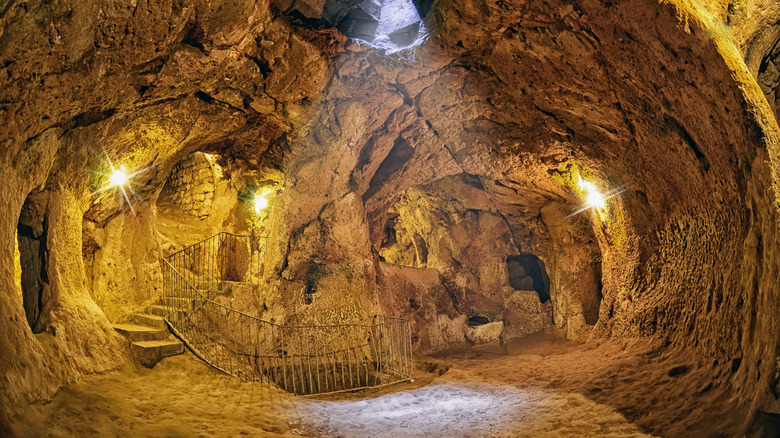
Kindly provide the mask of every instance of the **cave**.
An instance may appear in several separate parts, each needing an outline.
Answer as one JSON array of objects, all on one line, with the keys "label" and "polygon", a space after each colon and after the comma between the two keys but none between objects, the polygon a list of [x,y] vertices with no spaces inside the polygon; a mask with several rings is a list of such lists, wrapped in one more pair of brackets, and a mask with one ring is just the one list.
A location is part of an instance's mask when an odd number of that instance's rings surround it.
[{"label": "cave", "polygon": [[549,436],[776,437],[780,432],[780,287],[780,194],[780,3],[766,0],[487,1],[457,0],[241,0],[229,2],[10,1],[0,3],[0,255],[0,436],[305,436],[392,437]]},{"label": "cave", "polygon": [[507,257],[507,267],[509,278],[509,284],[516,290],[532,290],[536,291],[541,302],[545,302],[550,299],[549,284],[549,278],[547,274],[542,261],[537,257],[531,254],[521,254]]}]

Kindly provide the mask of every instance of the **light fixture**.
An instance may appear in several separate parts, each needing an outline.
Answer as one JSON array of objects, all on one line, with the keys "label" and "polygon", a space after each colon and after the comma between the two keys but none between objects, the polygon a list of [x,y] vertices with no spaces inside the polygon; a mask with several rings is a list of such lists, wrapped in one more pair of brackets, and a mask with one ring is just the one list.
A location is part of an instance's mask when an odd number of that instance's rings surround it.
[{"label": "light fixture", "polygon": [[112,173],[109,178],[110,185],[113,186],[119,187],[123,186],[127,183],[129,179],[127,175],[122,168],[117,168],[119,169],[114,169]]},{"label": "light fixture", "polygon": [[265,193],[260,193],[262,194],[256,194],[254,198],[254,209],[256,214],[258,214],[267,207],[268,207],[269,202],[265,195]]},{"label": "light fixture", "polygon": [[605,199],[601,192],[599,191],[593,183],[587,181],[583,181],[580,177],[579,182],[580,187],[585,195],[585,199],[589,207],[594,207],[598,209],[601,209],[605,207]]},{"label": "light fixture", "polygon": [[585,201],[578,210],[566,217],[571,217],[590,209],[594,209],[598,216],[605,225],[607,221],[612,220],[612,210],[615,208],[613,204],[608,209],[606,201],[621,194],[630,187],[626,185],[611,189],[604,194],[599,191],[595,184],[591,182],[583,180],[581,176],[577,176],[580,195]]}]

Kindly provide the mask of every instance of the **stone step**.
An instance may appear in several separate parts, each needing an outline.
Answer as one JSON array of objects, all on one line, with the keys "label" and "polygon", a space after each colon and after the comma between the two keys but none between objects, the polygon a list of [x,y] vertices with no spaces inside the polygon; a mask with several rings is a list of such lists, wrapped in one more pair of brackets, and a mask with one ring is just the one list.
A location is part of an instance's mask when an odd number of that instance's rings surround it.
[{"label": "stone step", "polygon": [[168,310],[169,308],[165,306],[159,305],[151,305],[146,307],[146,313],[148,314],[165,317],[169,312]]},{"label": "stone step", "polygon": [[151,368],[155,366],[160,360],[166,357],[182,354],[184,351],[184,344],[176,339],[171,339],[167,340],[157,340],[132,342],[130,345],[133,355],[144,367]]},{"label": "stone step", "polygon": [[160,297],[159,302],[160,305],[178,308],[187,305],[191,300],[190,298],[178,297]]},{"label": "stone step", "polygon": [[148,326],[144,326],[132,324],[114,324],[113,328],[132,342],[137,341],[143,341],[162,340],[168,338],[170,334],[169,330],[165,329],[153,328]]},{"label": "stone step", "polygon": [[160,329],[166,329],[167,327],[166,323],[163,317],[149,314],[138,313],[133,315],[133,321],[140,325],[144,325],[155,328]]},{"label": "stone step", "polygon": [[171,321],[176,320],[180,320],[185,317],[188,311],[195,310],[197,304],[193,303],[193,304],[186,306],[184,310],[177,310],[173,308],[164,306],[158,305],[147,306],[145,313],[148,314],[157,316],[166,317]]}]

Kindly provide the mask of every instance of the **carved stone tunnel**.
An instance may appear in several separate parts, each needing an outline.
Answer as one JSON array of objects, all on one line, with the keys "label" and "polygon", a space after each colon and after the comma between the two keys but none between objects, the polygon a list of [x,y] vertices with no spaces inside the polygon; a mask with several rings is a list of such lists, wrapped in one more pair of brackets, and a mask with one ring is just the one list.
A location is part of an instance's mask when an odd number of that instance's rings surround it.
[{"label": "carved stone tunnel", "polygon": [[[0,6],[0,289],[0,435],[106,435],[117,431],[154,435],[166,430],[214,435],[537,436],[543,433],[594,436],[777,436],[780,413],[780,306],[778,226],[780,51],[780,5],[772,1],[629,0],[618,2],[573,1],[375,0],[52,2],[10,0]],[[368,325],[377,314],[408,321],[415,380],[344,396],[342,401],[289,399],[278,382],[239,382],[206,367],[191,354],[141,360],[150,370],[134,367],[133,355],[151,341],[181,352],[167,331],[178,295],[164,299],[165,257],[220,233],[267,238],[251,287],[223,285],[210,299],[215,309],[230,309],[274,327]],[[268,354],[223,345],[232,355],[300,360],[314,354],[275,345]],[[246,265],[214,262],[227,281],[242,282]],[[347,335],[337,331],[322,336],[368,346],[375,332]],[[187,254],[186,270],[203,275],[206,255]],[[242,324],[229,333],[259,336]],[[315,369],[335,376],[336,361]],[[350,348],[344,360],[367,364]],[[293,404],[289,413],[273,402],[279,397]],[[246,254],[259,254],[258,245],[247,243]],[[224,404],[213,409],[214,393]]]}]

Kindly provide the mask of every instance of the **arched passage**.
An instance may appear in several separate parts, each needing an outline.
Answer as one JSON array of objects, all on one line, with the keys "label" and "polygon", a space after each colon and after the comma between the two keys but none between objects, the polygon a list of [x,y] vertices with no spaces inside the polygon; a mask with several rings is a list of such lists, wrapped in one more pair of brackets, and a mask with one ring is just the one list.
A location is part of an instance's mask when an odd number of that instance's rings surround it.
[{"label": "arched passage", "polygon": [[538,293],[540,301],[543,303],[550,299],[550,281],[543,262],[537,257],[531,254],[522,254],[507,257],[507,266],[510,285],[516,290],[533,290]]}]

